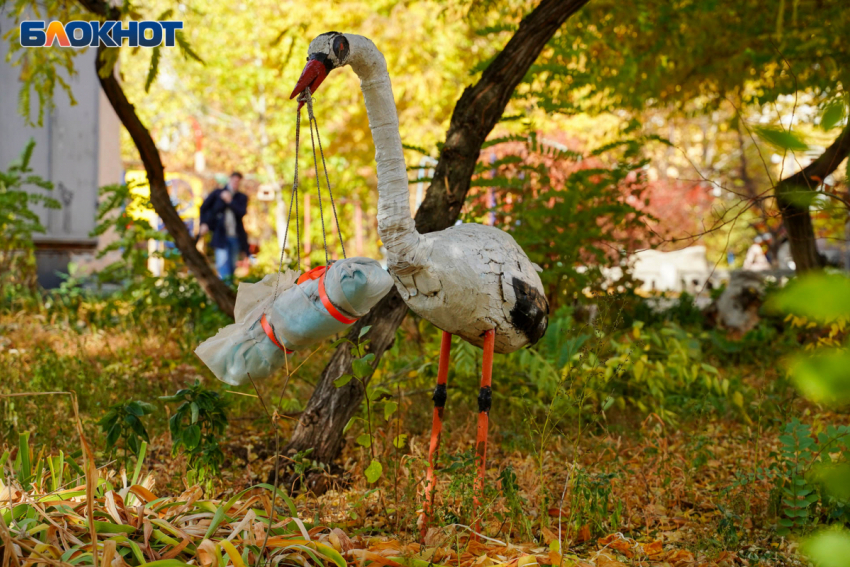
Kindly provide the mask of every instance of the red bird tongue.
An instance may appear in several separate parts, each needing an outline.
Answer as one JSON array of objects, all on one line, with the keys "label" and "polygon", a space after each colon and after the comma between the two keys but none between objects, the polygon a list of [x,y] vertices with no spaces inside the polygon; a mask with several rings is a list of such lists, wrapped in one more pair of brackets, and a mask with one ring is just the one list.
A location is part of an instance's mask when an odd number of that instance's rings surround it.
[{"label": "red bird tongue", "polygon": [[[321,61],[315,60],[310,60],[306,65],[290,97],[292,99],[299,95],[309,86],[311,94],[314,94],[327,75],[327,70],[325,66]],[[300,102],[299,109],[303,106],[304,102]]]}]

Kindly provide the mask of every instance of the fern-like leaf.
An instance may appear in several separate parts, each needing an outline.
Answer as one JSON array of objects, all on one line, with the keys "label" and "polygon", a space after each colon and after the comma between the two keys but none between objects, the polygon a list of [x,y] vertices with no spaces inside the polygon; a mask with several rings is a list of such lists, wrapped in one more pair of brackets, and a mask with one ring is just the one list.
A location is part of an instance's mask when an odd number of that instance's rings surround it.
[{"label": "fern-like leaf", "polygon": [[145,84],[145,92],[147,93],[156,78],[158,74],[161,55],[161,46],[157,46],[153,48],[151,60]]},{"label": "fern-like leaf", "polygon": [[200,63],[205,65],[205,63],[195,51],[191,47],[185,37],[182,31],[176,31],[175,36],[176,41],[181,50],[185,58],[191,58]]}]

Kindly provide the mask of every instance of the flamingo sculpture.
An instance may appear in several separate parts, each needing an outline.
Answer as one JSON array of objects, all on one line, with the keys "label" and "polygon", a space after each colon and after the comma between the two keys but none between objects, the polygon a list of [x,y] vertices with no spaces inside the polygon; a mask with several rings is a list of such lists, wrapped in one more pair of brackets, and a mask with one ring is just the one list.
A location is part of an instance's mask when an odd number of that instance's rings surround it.
[{"label": "flamingo sculpture", "polygon": [[386,248],[388,269],[405,303],[415,312],[443,331],[436,389],[433,396],[434,412],[424,497],[424,512],[420,520],[423,537],[429,523],[435,464],[441,434],[452,334],[483,348],[482,375],[478,400],[479,409],[476,440],[477,472],[476,493],[482,488],[485,469],[491,390],[493,352],[509,353],[537,342],[547,330],[549,306],[538,273],[539,269],[508,233],[493,227],[469,223],[457,225],[441,231],[419,234],[411,216],[407,170],[399,132],[397,112],[385,58],[370,39],[359,35],[328,32],[318,36],[310,43],[306,65],[290,98],[295,97],[307,89],[314,94],[331,70],[348,65],[359,76],[376,152],[378,188],[378,233]]}]

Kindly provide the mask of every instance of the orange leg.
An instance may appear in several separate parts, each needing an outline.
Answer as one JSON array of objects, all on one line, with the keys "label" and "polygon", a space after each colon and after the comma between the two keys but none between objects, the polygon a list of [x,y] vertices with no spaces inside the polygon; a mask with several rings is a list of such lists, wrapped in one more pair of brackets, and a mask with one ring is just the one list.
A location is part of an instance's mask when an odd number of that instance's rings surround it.
[{"label": "orange leg", "polygon": [[434,405],[431,437],[429,451],[429,460],[424,491],[423,513],[420,519],[420,529],[423,542],[430,523],[433,503],[433,491],[435,483],[434,476],[434,468],[436,463],[441,435],[444,408],[447,397],[447,381],[452,335],[444,331],[442,335],[438,372],[437,384],[433,396]]},{"label": "orange leg", "polygon": [[[490,330],[485,333],[483,349],[482,374],[480,389],[478,400],[479,410],[477,425],[476,454],[478,467],[475,490],[473,516],[477,511],[480,503],[479,496],[483,496],[484,479],[486,464],[486,459],[488,435],[489,415],[492,397],[491,389],[492,379],[492,368],[495,343],[495,330]],[[474,530],[480,533],[480,521],[476,518]]]}]

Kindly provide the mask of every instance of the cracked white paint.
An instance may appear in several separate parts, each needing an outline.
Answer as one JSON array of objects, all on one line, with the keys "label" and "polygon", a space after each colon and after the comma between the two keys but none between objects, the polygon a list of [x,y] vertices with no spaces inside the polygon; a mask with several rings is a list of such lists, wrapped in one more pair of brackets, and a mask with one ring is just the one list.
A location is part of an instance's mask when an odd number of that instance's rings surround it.
[{"label": "cracked white paint", "polygon": [[333,34],[318,36],[310,45],[310,53],[327,53],[335,66],[349,65],[360,78],[376,152],[379,200],[378,205],[378,230],[388,254],[388,268],[403,299],[411,309],[440,328],[479,346],[483,344],[482,334],[489,329],[496,329],[496,352],[512,352],[528,344],[529,340],[515,325],[510,315],[517,301],[514,285],[517,279],[545,297],[538,270],[510,235],[498,229],[478,224],[464,224],[441,231],[424,234],[417,233],[410,211],[408,178],[399,131],[397,112],[385,59],[371,40],[358,35],[344,34],[351,48],[343,61],[338,61],[332,50]]}]

